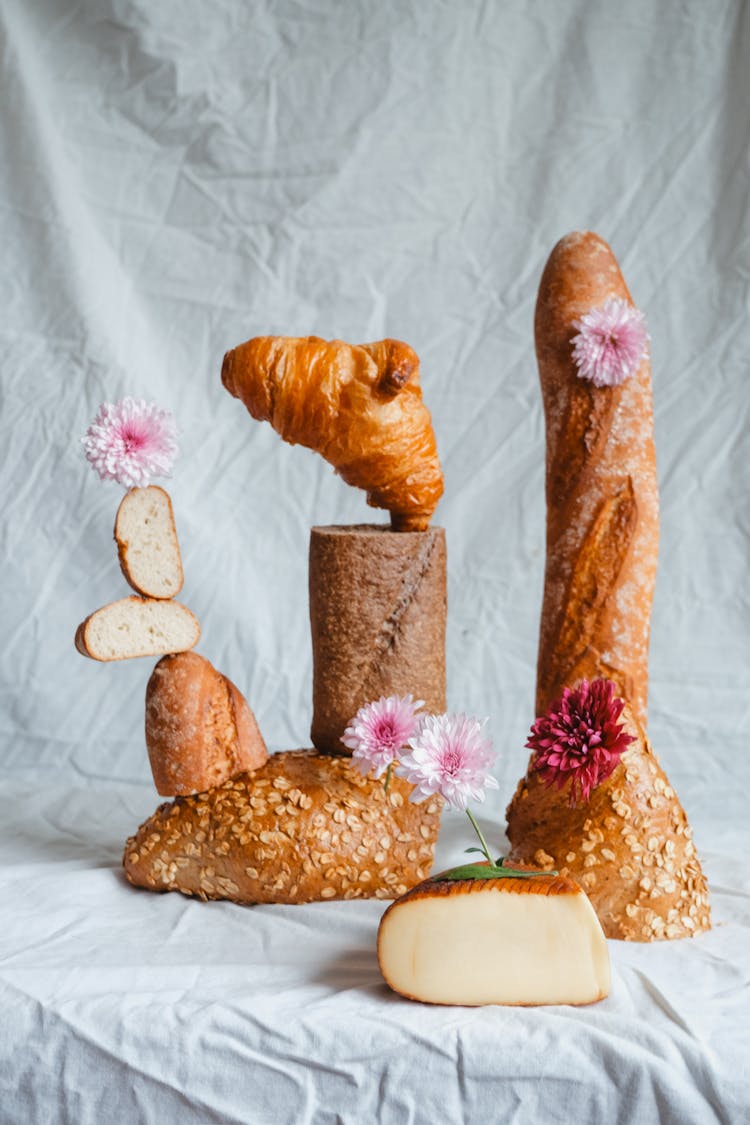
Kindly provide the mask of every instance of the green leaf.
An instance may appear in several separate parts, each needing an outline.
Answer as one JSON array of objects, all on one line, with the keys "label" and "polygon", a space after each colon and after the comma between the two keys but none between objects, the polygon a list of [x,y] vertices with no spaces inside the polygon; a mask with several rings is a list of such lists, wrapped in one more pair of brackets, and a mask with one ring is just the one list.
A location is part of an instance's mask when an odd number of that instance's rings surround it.
[{"label": "green leaf", "polygon": [[475,853],[485,855],[483,849],[476,847],[470,847],[465,849],[464,848],[465,853]]},{"label": "green leaf", "polygon": [[541,876],[555,877],[559,873],[555,871],[524,871],[500,864],[496,865],[469,863],[448,870],[431,877],[432,881],[448,880],[452,881],[467,880],[483,880],[499,878],[533,878]]}]

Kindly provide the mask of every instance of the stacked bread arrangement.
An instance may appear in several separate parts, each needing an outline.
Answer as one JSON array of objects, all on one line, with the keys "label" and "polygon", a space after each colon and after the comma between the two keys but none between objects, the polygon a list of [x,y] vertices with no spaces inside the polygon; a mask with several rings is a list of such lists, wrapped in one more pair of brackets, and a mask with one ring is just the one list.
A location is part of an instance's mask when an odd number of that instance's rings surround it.
[{"label": "stacked bread arrangement", "polygon": [[547,554],[537,676],[536,719],[528,744],[532,751],[528,769],[507,810],[511,860],[530,862],[574,879],[588,894],[608,937],[639,941],[685,937],[710,927],[708,893],[686,816],[646,736],[649,628],[658,549],[658,499],[654,450],[650,369],[645,328],[608,244],[591,232],[567,235],[555,246],[542,276],[536,308],[535,339],[546,421]]},{"label": "stacked bread arrangement", "polygon": [[[546,420],[547,550],[531,758],[507,810],[510,856],[494,858],[468,803],[484,799],[494,754],[480,720],[445,712],[446,545],[444,532],[430,523],[444,486],[431,420],[422,398],[417,354],[395,339],[357,346],[313,337],[256,337],[225,354],[221,374],[224,387],[287,442],[313,448],[352,486],[365,490],[369,505],[389,512],[390,523],[312,528],[309,546],[309,606],[313,659],[311,748],[269,753],[252,711],[239,689],[195,650],[201,631],[192,613],[176,601],[184,579],[170,497],[144,478],[168,471],[173,436],[161,411],[129,400],[104,408],[87,435],[87,456],[102,477],[118,479],[128,490],[117,513],[115,535],[122,572],[135,593],[92,613],[75,635],[79,651],[100,661],[159,655],[146,689],[145,741],[157,791],[168,798],[126,843],[123,860],[126,876],[137,887],[244,903],[300,903],[351,898],[396,899],[380,920],[377,955],[386,983],[405,997],[440,1004],[586,1004],[606,997],[611,982],[606,937],[640,941],[690,936],[710,927],[708,892],[684,811],[646,736],[649,632],[659,533],[648,336],[610,247],[594,233],[570,234],[556,245],[541,278],[534,333]],[[465,810],[479,839],[481,859],[429,877],[443,807]]]},{"label": "stacked bread arrangement", "polygon": [[126,844],[123,861],[127,878],[137,886],[246,903],[295,903],[344,898],[394,898],[429,874],[443,804],[438,797],[419,806],[409,802],[412,786],[396,777],[388,787],[354,767],[343,737],[348,723],[362,705],[379,696],[415,692],[435,711],[445,708],[446,553],[444,532],[428,524],[444,487],[430,417],[421,397],[418,356],[408,345],[390,340],[359,346],[314,338],[260,337],[226,353],[222,369],[223,385],[259,420],[268,420],[286,441],[317,449],[348,482],[367,491],[369,504],[390,511],[391,525],[312,528],[310,547],[310,605],[314,666],[313,749],[282,751],[268,757],[254,718],[236,688],[195,653],[168,655],[156,667],[149,683],[146,704],[147,743],[158,791],[177,799],[160,807]]},{"label": "stacked bread arrangement", "polygon": [[107,661],[185,651],[194,647],[200,636],[200,626],[192,612],[174,599],[183,586],[183,570],[170,497],[162,488],[151,486],[130,488],[119,506],[115,523],[115,537],[122,574],[136,594],[119,599],[96,610],[83,621],[77,630],[75,644],[81,654],[96,660]]},{"label": "stacked bread arrangement", "polygon": [[168,475],[177,451],[175,422],[168,412],[144,401],[126,398],[116,403],[104,403],[83,440],[88,460],[103,480],[114,480],[128,488],[115,515],[114,535],[122,575],[137,594],[108,604],[88,616],[76,631],[75,646],[82,655],[105,662],[161,655],[147,685],[145,734],[147,750],[156,788],[161,795],[193,794],[223,782],[244,770],[256,769],[269,757],[250,706],[236,686],[193,650],[200,637],[200,625],[190,610],[174,600],[183,587],[184,572],[171,499],[163,488],[147,483],[151,475]]}]

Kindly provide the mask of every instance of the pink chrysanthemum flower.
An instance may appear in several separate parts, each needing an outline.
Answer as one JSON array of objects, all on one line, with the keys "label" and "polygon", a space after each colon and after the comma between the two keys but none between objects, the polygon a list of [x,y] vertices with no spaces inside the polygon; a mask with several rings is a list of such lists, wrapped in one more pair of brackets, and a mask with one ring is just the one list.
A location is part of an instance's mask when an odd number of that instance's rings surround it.
[{"label": "pink chrysanthemum flower", "polygon": [[534,722],[526,746],[536,754],[533,765],[546,785],[561,788],[570,780],[570,805],[575,805],[578,800],[588,801],[592,790],[612,774],[626,748],[634,739],[618,721],[625,703],[616,696],[612,680],[598,679],[589,683],[585,678],[576,689],[564,688],[561,698],[552,704],[547,714]]},{"label": "pink chrysanthemum flower", "polygon": [[481,733],[485,723],[464,714],[444,714],[436,716],[426,714],[409,743],[410,752],[402,755],[395,772],[416,787],[411,795],[411,801],[418,802],[439,792],[451,807],[466,811],[469,800],[483,802],[486,788],[499,788],[496,779],[487,775],[496,757],[491,742]]},{"label": "pink chrysanthemum flower", "polygon": [[603,305],[592,309],[573,324],[578,333],[572,340],[573,355],[578,368],[578,376],[588,380],[598,387],[620,385],[637,372],[642,362],[648,355],[649,338],[643,313],[625,300],[618,298],[610,298]]},{"label": "pink chrysanthemum flower", "polygon": [[147,486],[153,476],[169,476],[177,451],[177,427],[171,413],[143,400],[126,397],[114,403],[103,403],[82,440],[85,456],[102,480],[116,480],[126,488]]},{"label": "pink chrysanthemum flower", "polygon": [[416,713],[424,704],[421,700],[416,700],[409,694],[402,697],[395,696],[383,697],[360,708],[340,739],[352,752],[352,762],[364,776],[374,770],[374,777],[379,778],[392,764],[417,730],[420,720]]}]

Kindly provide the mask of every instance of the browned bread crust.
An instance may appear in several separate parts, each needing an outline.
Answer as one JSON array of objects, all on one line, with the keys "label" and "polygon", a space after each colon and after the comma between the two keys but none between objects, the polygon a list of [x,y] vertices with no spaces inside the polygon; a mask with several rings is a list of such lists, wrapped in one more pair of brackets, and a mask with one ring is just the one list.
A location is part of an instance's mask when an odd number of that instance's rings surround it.
[{"label": "browned bread crust", "polygon": [[163,804],[127,842],[122,862],[129,882],[153,890],[175,890],[205,899],[229,899],[241,903],[292,903],[359,898],[389,899],[405,892],[429,873],[440,822],[441,800],[436,797],[422,804],[409,803],[410,785],[395,777],[386,796],[382,780],[362,777],[347,759],[303,750],[273,754],[254,774],[243,774],[207,792]]},{"label": "browned bread crust", "polygon": [[313,717],[311,735],[316,748],[330,752],[349,753],[340,741],[346,727],[361,706],[382,696],[410,694],[424,701],[428,712],[443,712],[446,706],[445,633],[446,621],[446,557],[445,534],[442,528],[431,528],[423,532],[395,533],[384,526],[313,527],[310,542],[309,577],[310,609],[313,652]]},{"label": "browned bread crust", "polygon": [[147,748],[157,791],[164,796],[193,794],[221,784],[239,773],[256,769],[267,760],[268,752],[254,716],[241,692],[204,658],[192,651],[163,657],[155,667],[146,689],[145,730]]},{"label": "browned bread crust", "polygon": [[570,807],[567,791],[549,790],[532,767],[521,782],[507,810],[511,861],[559,871],[560,876],[577,880],[589,896],[607,937],[637,941],[687,937],[711,927],[708,891],[684,810],[640,727],[630,718],[626,728],[637,738],[626,750],[614,772],[592,792],[589,801]]},{"label": "browned bread crust", "polygon": [[371,344],[355,345],[313,337],[256,337],[225,354],[222,367],[222,381],[227,390],[242,401],[255,419],[269,422],[285,441],[306,446],[320,453],[347,483],[366,490],[369,505],[389,510],[395,530],[422,530],[428,526],[444,487],[430,415],[422,400],[418,355],[405,343],[388,339]]},{"label": "browned bread crust", "polygon": [[578,376],[570,344],[576,332],[572,322],[613,296],[633,303],[610,246],[593,232],[575,232],[566,236],[554,247],[541,278],[535,316],[536,350],[545,411],[547,527],[546,566],[537,673],[536,713],[541,715],[564,688],[582,678],[606,677],[614,681],[643,726],[646,720],[650,615],[658,553],[658,499],[653,432],[650,363],[644,359],[638,372],[620,386],[597,387]]}]

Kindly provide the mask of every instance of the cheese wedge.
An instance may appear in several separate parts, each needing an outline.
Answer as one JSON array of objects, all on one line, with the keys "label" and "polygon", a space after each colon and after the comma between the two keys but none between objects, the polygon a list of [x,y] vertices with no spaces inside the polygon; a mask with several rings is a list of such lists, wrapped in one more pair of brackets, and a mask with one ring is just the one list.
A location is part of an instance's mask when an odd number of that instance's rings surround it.
[{"label": "cheese wedge", "polygon": [[530,878],[502,878],[471,881],[426,880],[392,904],[382,917],[378,935],[378,961],[387,985],[405,997],[429,1003],[463,1005],[505,1004],[509,1005],[588,1004],[608,996],[610,985],[609,951],[601,926],[585,893],[568,878],[541,876]]}]

